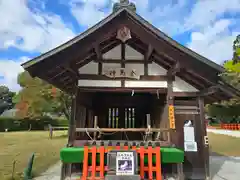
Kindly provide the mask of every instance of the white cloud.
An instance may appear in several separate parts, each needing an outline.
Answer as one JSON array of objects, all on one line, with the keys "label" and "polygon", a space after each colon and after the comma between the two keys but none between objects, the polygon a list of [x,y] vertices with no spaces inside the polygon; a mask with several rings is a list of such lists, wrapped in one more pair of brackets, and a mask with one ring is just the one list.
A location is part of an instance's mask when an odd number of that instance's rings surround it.
[{"label": "white cloud", "polygon": [[203,28],[213,23],[219,18],[221,18],[224,14],[225,13],[229,13],[233,15],[236,13],[240,12],[240,0],[200,0],[202,1],[197,1],[194,5],[189,16],[186,19],[185,26],[187,29],[198,28]]},{"label": "white cloud", "polygon": [[90,27],[97,23],[98,22],[103,19],[112,12],[112,7],[113,3],[118,2],[118,0],[71,0],[69,3],[70,10],[72,14],[76,19],[80,25],[88,27]]},{"label": "white cloud", "polygon": [[239,32],[229,32],[229,27],[231,23],[229,20],[219,20],[213,25],[206,28],[202,31],[194,32],[191,33],[191,40],[188,44],[187,46],[193,50],[210,59],[220,64],[225,60],[231,59],[232,55],[232,44],[236,36]]},{"label": "white cloud", "polygon": [[[75,36],[72,30],[62,21],[61,17],[55,14],[50,14],[45,12],[41,12],[40,9],[33,10],[29,9],[28,5],[26,0],[0,0],[0,17],[5,17],[1,18],[0,35],[0,49],[6,49],[10,47],[15,47],[24,51],[44,52],[49,50],[65,42]],[[44,8],[43,3],[40,7]]]},{"label": "white cloud", "polygon": [[19,73],[23,72],[23,68],[19,65],[30,59],[27,57],[22,57],[17,60],[5,59],[0,59],[0,78],[2,75],[3,79],[1,77],[0,80],[0,85],[4,85],[8,87],[10,87],[8,88],[13,91],[17,91],[21,88],[20,87],[17,83],[17,77]]},{"label": "white cloud", "polygon": [[72,3],[71,7],[71,11],[73,15],[79,23],[80,25],[89,27],[94,25],[96,23],[103,19],[103,18],[107,16],[107,13],[100,10],[96,8],[96,6],[92,3],[86,3],[83,5],[79,5],[76,3]]},{"label": "white cloud", "polygon": [[[187,46],[200,54],[218,63],[223,61],[232,57],[232,43],[239,29],[229,29],[238,22],[234,17],[235,14],[240,12],[240,0],[200,0],[196,1],[188,0],[155,1],[151,0],[129,0],[137,5],[137,12],[161,30],[171,36],[182,34],[186,32],[191,32],[191,37],[187,45]],[[71,10],[73,15],[81,25],[89,27],[102,19],[112,11],[110,10],[103,12],[100,8],[106,7],[111,0],[71,0]],[[227,12],[230,19],[224,18]]]},{"label": "white cloud", "polygon": [[[151,23],[166,33],[171,36],[180,35],[186,32],[191,33],[190,40],[186,45],[190,48],[210,59],[219,63],[232,57],[232,43],[236,36],[240,32],[239,25],[239,19],[235,19],[234,15],[240,12],[240,0],[199,0],[195,1],[189,0],[171,0],[167,1],[145,0],[129,0],[135,2],[137,7],[137,12]],[[10,47],[15,47],[27,52],[44,52],[55,47],[72,38],[75,34],[72,30],[60,16],[56,14],[46,12],[45,0],[0,0],[0,17],[5,17],[0,19],[1,24],[0,29],[0,50],[6,50]],[[112,12],[112,4],[120,0],[70,0],[67,7],[81,26],[90,27],[105,17]],[[16,61],[9,59],[0,60],[0,76],[4,76],[4,80],[0,79],[0,83],[4,83],[14,90],[19,88],[16,84],[16,78],[18,73],[23,70],[20,66],[20,62],[25,61],[21,58]],[[9,72],[5,68],[14,69]],[[27,5],[31,2],[31,9]]]},{"label": "white cloud", "polygon": [[[223,0],[206,0],[202,1],[198,1],[194,6],[191,11],[190,15],[185,20],[185,30],[191,30],[191,38],[187,46],[202,55],[220,64],[224,61],[232,58],[232,46],[233,42],[240,30],[234,25],[239,24],[239,19],[235,19],[234,16],[235,14],[240,12],[240,0],[233,0],[229,1]],[[228,13],[228,16],[225,14]]]}]

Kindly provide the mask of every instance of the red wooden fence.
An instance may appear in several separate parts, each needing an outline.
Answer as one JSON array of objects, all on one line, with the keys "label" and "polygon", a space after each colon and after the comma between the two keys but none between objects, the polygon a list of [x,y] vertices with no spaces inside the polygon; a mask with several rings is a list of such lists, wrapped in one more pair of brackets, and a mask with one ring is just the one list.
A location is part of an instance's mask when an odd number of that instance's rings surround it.
[{"label": "red wooden fence", "polygon": [[[98,147],[93,145],[92,147],[86,146],[84,146],[84,153],[83,170],[83,174],[81,178],[81,180],[85,180],[89,179],[94,180],[98,180],[96,179],[103,180],[104,178],[105,172],[108,171],[108,167],[104,165],[104,157],[105,153],[106,153],[112,149],[118,149],[122,148],[120,146],[116,146],[108,147],[100,146]],[[152,148],[154,147],[149,146],[145,149],[144,146],[140,146],[140,148],[137,148],[133,146],[131,149],[136,150],[140,157],[140,173],[141,179],[144,179],[145,173],[146,171],[148,174],[148,179],[150,180],[154,179],[158,180],[162,180],[161,167],[161,159],[160,148],[159,146]],[[144,160],[144,155],[146,154],[148,158],[148,163],[149,164],[145,165]],[[99,154],[100,159],[100,163],[98,166],[96,163],[97,154]],[[152,156],[156,156],[156,161],[155,166],[153,165],[152,160]],[[92,163],[89,167],[88,161],[89,163],[89,156],[91,156],[91,161]],[[127,150],[129,147],[124,145],[123,149]],[[157,177],[153,177],[153,172],[155,172],[155,176]],[[98,172],[99,174],[98,178],[97,176]],[[89,171],[90,173],[90,178],[89,175]]]},{"label": "red wooden fence", "polygon": [[212,129],[220,129],[231,130],[235,131],[240,130],[240,124],[238,123],[234,123],[230,124],[229,122],[229,124],[223,123],[221,124],[218,125],[220,126],[215,126],[207,125],[207,128]]}]

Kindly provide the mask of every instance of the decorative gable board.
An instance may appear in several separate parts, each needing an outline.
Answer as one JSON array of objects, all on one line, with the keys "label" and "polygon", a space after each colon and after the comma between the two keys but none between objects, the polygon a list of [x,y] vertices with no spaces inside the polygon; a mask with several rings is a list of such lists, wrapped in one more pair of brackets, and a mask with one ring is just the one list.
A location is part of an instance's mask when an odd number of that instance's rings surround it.
[{"label": "decorative gable board", "polygon": [[78,72],[79,70],[79,74],[98,74],[98,63],[91,61],[91,62],[87,64],[80,68],[79,68]]},{"label": "decorative gable board", "polygon": [[125,59],[130,60],[144,60],[144,55],[143,55],[128,45],[126,45],[125,52]]},{"label": "decorative gable board", "polygon": [[119,59],[117,60],[121,59],[121,45],[119,45],[115,47],[107,52],[103,54],[103,59]]}]

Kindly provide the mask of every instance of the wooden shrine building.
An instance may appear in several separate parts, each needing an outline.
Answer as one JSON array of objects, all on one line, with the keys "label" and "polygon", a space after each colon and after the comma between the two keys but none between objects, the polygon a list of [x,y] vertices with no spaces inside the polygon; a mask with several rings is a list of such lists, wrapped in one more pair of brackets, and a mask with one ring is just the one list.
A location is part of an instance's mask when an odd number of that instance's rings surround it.
[{"label": "wooden shrine building", "polygon": [[[89,137],[84,133],[77,132],[77,128],[94,128],[94,117],[97,118],[97,124],[99,128],[113,128],[117,129],[126,128],[141,128],[146,127],[149,120],[152,128],[161,128],[170,129],[169,133],[153,133],[149,140],[160,140],[185,150],[185,158],[183,167],[185,176],[194,179],[206,179],[209,175],[209,158],[204,109],[205,104],[229,99],[240,94],[237,90],[222,81],[219,75],[225,70],[220,66],[202,56],[179,44],[138,15],[136,14],[134,5],[125,1],[114,5],[114,11],[106,18],[73,39],[58,47],[27,62],[22,65],[33,77],[38,77],[48,82],[58,88],[72,95],[72,112],[69,127],[69,145],[78,146],[78,141]],[[105,140],[143,140],[142,132],[118,132],[111,136],[103,134],[97,138]],[[186,150],[184,127],[185,122],[191,122],[194,129],[194,138],[196,145],[195,150]],[[174,107],[175,120],[170,118],[169,107]]]}]

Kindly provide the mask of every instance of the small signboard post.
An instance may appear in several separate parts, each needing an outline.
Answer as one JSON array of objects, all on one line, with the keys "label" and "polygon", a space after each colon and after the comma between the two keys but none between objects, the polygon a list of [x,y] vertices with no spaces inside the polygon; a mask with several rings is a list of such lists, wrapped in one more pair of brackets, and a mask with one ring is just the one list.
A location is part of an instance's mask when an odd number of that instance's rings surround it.
[{"label": "small signboard post", "polygon": [[134,164],[135,166],[134,161],[133,152],[117,152],[116,161],[116,175],[134,175]]},{"label": "small signboard post", "polygon": [[118,180],[122,179],[127,180],[140,180],[140,175],[137,174],[138,169],[137,171],[138,166],[137,161],[137,152],[134,150],[113,150],[108,153],[108,165],[109,169],[108,173],[106,177],[106,180]]}]

